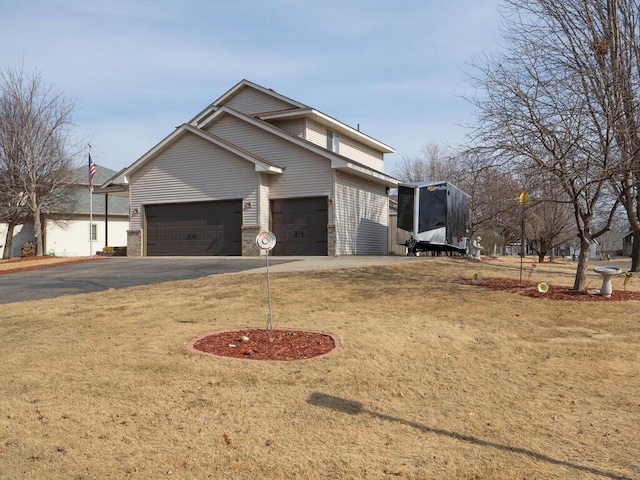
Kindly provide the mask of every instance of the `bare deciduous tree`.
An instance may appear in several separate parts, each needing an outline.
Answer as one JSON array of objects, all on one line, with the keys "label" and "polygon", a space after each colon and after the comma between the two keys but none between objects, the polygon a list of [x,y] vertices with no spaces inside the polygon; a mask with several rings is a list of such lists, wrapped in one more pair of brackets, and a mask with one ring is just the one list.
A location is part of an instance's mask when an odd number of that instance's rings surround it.
[{"label": "bare deciduous tree", "polygon": [[[523,174],[531,169],[546,176],[554,176],[572,205],[575,225],[580,243],[580,251],[573,289],[580,290],[585,287],[591,242],[609,229],[617,206],[617,199],[612,203],[603,228],[599,231],[593,226],[598,207],[607,200],[607,185],[621,172],[620,153],[616,145],[616,123],[596,69],[598,50],[595,39],[581,31],[579,26],[593,20],[606,29],[607,13],[601,15],[603,2],[599,0],[504,0],[509,9],[504,12],[506,49],[494,58],[487,58],[477,63],[479,94],[474,101],[480,111],[477,141]],[[608,0],[609,5],[619,0]]]},{"label": "bare deciduous tree", "polygon": [[62,95],[46,87],[39,72],[29,77],[21,70],[10,70],[0,74],[0,182],[3,188],[0,207],[0,213],[13,230],[14,225],[27,219],[33,221],[36,238],[36,255],[43,255],[43,236],[42,215],[56,208],[63,198],[67,198],[73,164],[68,152],[69,142],[69,132],[74,104],[66,100]]},{"label": "bare deciduous tree", "polygon": [[451,177],[457,171],[456,158],[452,156],[446,148],[435,142],[430,142],[425,145],[419,155],[412,157],[403,157],[402,161],[393,171],[394,176],[404,182],[448,181],[452,182]]},{"label": "bare deciduous tree", "polygon": [[573,218],[573,210],[571,202],[567,198],[560,185],[552,179],[539,178],[534,184],[530,184],[529,192],[532,199],[530,203],[526,208],[526,237],[533,242],[534,248],[538,256],[538,261],[542,263],[548,254],[553,261],[554,253],[554,248],[568,241],[575,236],[575,228]]}]

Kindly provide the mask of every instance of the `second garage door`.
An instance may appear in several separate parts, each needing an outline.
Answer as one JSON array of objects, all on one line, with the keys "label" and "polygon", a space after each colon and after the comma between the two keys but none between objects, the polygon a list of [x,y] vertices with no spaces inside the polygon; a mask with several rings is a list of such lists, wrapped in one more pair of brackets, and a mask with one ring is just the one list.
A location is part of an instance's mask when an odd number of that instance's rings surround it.
[{"label": "second garage door", "polygon": [[147,256],[225,256],[241,255],[242,200],[238,200],[226,201],[180,204],[149,205],[145,209],[146,215]]},{"label": "second garage door", "polygon": [[320,256],[328,254],[328,245],[327,241],[328,231],[328,209],[327,197],[271,200],[272,231],[276,236],[277,242],[273,252],[274,255],[299,255]]}]

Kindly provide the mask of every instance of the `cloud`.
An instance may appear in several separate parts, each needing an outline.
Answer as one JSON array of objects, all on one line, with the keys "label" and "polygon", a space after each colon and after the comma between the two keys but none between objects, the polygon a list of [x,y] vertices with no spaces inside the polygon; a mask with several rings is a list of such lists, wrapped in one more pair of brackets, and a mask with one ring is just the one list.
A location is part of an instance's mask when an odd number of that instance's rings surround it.
[{"label": "cloud", "polygon": [[238,0],[231,2],[196,0],[146,0],[130,1],[25,0],[3,4],[3,28],[0,32],[0,69],[24,65],[26,72],[40,70],[47,83],[77,101],[78,138],[93,135],[97,156],[116,170],[128,165],[172,131],[175,126],[187,120],[244,77],[314,107],[352,126],[360,123],[364,131],[403,152],[416,153],[427,141],[461,137],[461,127],[470,116],[470,106],[460,97],[473,89],[465,79],[465,65],[479,52],[493,48],[497,38],[496,0],[452,0],[448,2],[407,1],[399,3],[362,0],[328,0],[320,4],[288,0]]}]

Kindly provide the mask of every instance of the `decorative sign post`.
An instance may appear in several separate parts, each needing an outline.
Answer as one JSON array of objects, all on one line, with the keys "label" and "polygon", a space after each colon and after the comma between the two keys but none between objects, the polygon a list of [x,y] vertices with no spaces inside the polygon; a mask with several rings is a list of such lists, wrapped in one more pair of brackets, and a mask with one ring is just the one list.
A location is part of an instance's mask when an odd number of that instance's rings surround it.
[{"label": "decorative sign post", "polygon": [[270,340],[273,341],[273,321],[271,301],[270,288],[269,263],[268,259],[270,250],[274,248],[276,244],[276,237],[271,231],[261,231],[256,238],[256,244],[261,250],[265,252],[266,263],[267,283],[268,305],[268,310],[267,327]]},{"label": "decorative sign post", "polygon": [[529,192],[524,191],[519,194],[519,202],[522,206],[521,229],[521,250],[520,254],[521,258],[520,265],[520,282],[522,282],[523,260],[525,253],[525,210],[528,203],[529,203],[530,197]]}]

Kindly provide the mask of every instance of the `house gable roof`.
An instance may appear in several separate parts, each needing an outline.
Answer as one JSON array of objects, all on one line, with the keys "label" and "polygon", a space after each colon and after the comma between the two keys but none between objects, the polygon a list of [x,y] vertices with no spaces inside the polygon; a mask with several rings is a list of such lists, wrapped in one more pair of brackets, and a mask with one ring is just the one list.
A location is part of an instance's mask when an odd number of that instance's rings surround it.
[{"label": "house gable roof", "polygon": [[191,125],[197,126],[210,115],[236,95],[242,90],[246,88],[251,88],[288,104],[291,105],[291,109],[308,108],[306,105],[280,94],[271,89],[266,88],[244,79],[243,79],[204,109],[188,122]]},{"label": "house gable roof", "polygon": [[209,121],[211,115],[226,104],[232,98],[244,89],[251,88],[287,104],[291,107],[275,111],[254,113],[253,116],[265,120],[270,120],[294,118],[309,118],[337,132],[356,139],[360,142],[382,153],[394,153],[395,149],[341,122],[334,118],[304,104],[280,94],[273,90],[266,88],[244,79],[229,90],[188,122],[190,125],[201,127]]},{"label": "house gable roof", "polygon": [[101,188],[106,189],[112,184],[125,184],[129,183],[129,177],[145,165],[158,154],[173,144],[180,138],[187,133],[195,134],[201,138],[218,146],[254,164],[257,172],[276,174],[282,173],[284,169],[276,164],[265,159],[231,143],[214,134],[201,130],[189,124],[183,124],[140,158],[133,164],[108,180]]},{"label": "house gable roof", "polygon": [[390,187],[394,187],[399,183],[398,180],[390,176],[323,148],[307,140],[294,135],[287,131],[279,128],[266,121],[254,116],[246,115],[229,107],[224,106],[216,110],[213,115],[208,118],[206,122],[200,125],[200,128],[204,128],[213,123],[218,119],[226,114],[231,115],[266,131],[315,153],[331,161],[331,168],[349,170],[353,175],[364,177],[381,182]]},{"label": "house gable roof", "polygon": [[[316,110],[276,92],[246,80],[242,80],[188,122],[179,127],[131,165],[119,172],[101,185],[96,191],[103,193],[127,192],[130,176],[187,132],[196,135],[254,164],[257,172],[276,174],[283,174],[283,168],[216,135],[203,130],[224,115],[230,115],[317,154],[331,161],[332,168],[346,171],[353,175],[366,178],[390,187],[395,187],[399,182],[394,178],[341,155],[332,152],[273,125],[268,120],[303,117],[312,119],[336,131],[355,138],[364,144],[383,153],[395,152],[392,148]],[[283,102],[292,107],[269,112],[245,114],[225,104],[247,87],[277,99],[278,103]]]}]

